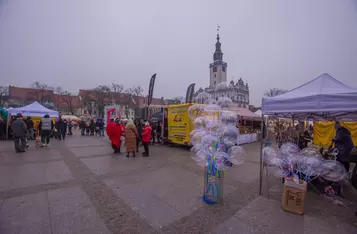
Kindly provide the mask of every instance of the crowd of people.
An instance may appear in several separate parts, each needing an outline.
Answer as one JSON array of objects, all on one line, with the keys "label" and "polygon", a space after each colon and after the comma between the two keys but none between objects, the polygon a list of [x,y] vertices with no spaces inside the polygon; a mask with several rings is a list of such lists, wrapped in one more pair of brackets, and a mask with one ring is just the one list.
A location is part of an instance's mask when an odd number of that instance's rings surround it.
[{"label": "crowd of people", "polygon": [[[156,142],[160,144],[161,140],[162,127],[160,122],[154,123],[150,123],[147,121],[135,119],[135,123],[133,120],[123,121],[117,118],[118,119],[111,119],[106,127],[106,132],[115,154],[120,154],[121,145],[124,145],[126,150],[126,156],[129,157],[135,157],[139,150],[140,143],[142,143],[145,151],[141,154],[145,157],[149,157],[149,147],[150,143],[155,144]],[[52,137],[59,140],[65,140],[67,136],[73,135],[73,128],[76,128],[77,124],[74,124],[73,121],[60,118],[55,122],[47,115],[44,116],[36,127],[34,122],[30,117],[24,118],[20,113],[14,117],[11,127],[16,152],[25,152],[28,145],[28,140],[36,140],[36,146],[37,144],[41,147],[48,145]],[[105,126],[103,119],[92,120],[86,121],[82,119],[78,124],[82,136],[91,136],[98,135],[103,138]]]},{"label": "crowd of people", "polygon": [[[113,149],[115,154],[120,154],[120,149],[123,141],[126,149],[126,156],[129,157],[131,153],[134,158],[139,151],[140,141],[143,145],[145,151],[141,154],[145,157],[149,157],[149,144],[151,141],[153,135],[153,131],[151,126],[150,126],[149,122],[145,121],[135,120],[135,122],[131,120],[124,123],[119,119],[111,119],[109,123],[107,124],[106,131],[111,143]],[[155,136],[152,140],[155,141]]]}]

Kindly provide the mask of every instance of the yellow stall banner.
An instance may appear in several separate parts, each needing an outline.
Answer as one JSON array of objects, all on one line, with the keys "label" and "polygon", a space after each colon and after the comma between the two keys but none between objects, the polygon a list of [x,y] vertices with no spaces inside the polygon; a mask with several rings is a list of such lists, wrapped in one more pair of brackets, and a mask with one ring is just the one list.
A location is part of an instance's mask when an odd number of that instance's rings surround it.
[{"label": "yellow stall banner", "polygon": [[[320,146],[330,146],[332,142],[332,140],[335,136],[336,135],[336,131],[334,127],[335,123],[336,122],[314,122],[313,128],[314,138],[314,144]],[[352,138],[354,145],[357,145],[357,122],[341,122],[341,125],[349,130],[351,133]]]}]

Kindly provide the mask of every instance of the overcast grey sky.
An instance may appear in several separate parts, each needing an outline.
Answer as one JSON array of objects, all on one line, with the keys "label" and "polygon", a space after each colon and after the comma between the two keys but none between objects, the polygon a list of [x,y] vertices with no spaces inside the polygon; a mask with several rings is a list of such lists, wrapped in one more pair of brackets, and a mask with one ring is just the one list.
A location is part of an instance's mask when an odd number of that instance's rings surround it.
[{"label": "overcast grey sky", "polygon": [[37,80],[53,86],[60,86],[74,93],[80,88],[93,88],[99,84],[122,83],[126,88],[140,83],[147,93],[150,75],[158,73],[154,93],[156,97],[165,97],[184,96],[188,85],[195,81],[196,88],[209,86],[209,64],[213,58],[217,24],[221,25],[221,39],[224,59],[228,64],[228,78],[236,81],[240,77],[249,82],[251,103],[255,105],[260,105],[262,94],[272,87],[291,89],[325,72],[351,86],[357,87],[357,0],[301,0],[297,1],[279,0],[184,0],[177,1],[163,0],[138,1],[107,0],[0,0],[0,85],[10,85],[27,86]]}]

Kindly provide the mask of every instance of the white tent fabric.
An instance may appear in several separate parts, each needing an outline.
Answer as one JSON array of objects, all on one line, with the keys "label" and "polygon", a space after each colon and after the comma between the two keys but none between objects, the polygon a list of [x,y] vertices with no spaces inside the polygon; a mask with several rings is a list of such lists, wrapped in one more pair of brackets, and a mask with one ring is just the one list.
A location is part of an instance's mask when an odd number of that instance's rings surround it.
[{"label": "white tent fabric", "polygon": [[262,115],[262,111],[260,109],[255,112],[254,113],[260,116]]},{"label": "white tent fabric", "polygon": [[43,106],[37,102],[35,102],[33,103],[23,107],[9,109],[9,113],[13,116],[19,114],[17,113],[21,113],[24,116],[31,116],[31,117],[35,116],[39,116],[41,117],[47,114],[51,117],[58,117],[59,115],[59,113],[57,111],[51,110]]},{"label": "white tent fabric", "polygon": [[81,119],[79,117],[72,115],[62,115],[61,118],[65,120],[79,121]]},{"label": "white tent fabric", "polygon": [[294,89],[286,93],[273,97],[264,97],[262,101],[262,111],[264,115],[283,117],[293,117],[297,119],[326,120],[336,120],[347,121],[356,120],[357,116],[357,89],[348,86],[342,83],[331,76],[325,73],[309,82]]}]

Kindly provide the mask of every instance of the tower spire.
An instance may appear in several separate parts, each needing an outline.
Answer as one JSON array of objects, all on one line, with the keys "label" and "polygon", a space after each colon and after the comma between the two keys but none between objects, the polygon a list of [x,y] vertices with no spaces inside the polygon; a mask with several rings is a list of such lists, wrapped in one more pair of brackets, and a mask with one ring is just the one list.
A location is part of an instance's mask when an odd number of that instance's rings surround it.
[{"label": "tower spire", "polygon": [[215,52],[213,57],[214,61],[222,61],[223,59],[223,54],[221,50],[220,36],[219,32],[220,28],[219,24],[217,27],[217,41],[215,45],[216,49],[215,47]]}]

